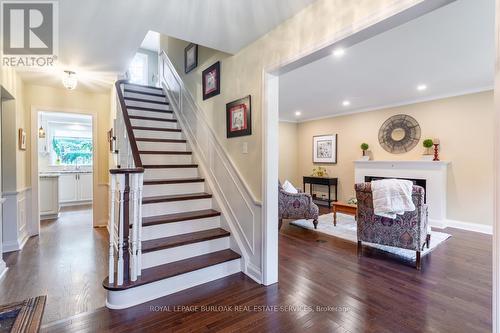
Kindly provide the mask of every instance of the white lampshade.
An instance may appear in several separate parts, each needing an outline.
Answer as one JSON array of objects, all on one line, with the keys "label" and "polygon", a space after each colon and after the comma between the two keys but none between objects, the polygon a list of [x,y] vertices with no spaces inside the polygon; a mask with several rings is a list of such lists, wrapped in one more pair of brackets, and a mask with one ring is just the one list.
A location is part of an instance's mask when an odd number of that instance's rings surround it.
[{"label": "white lampshade", "polygon": [[65,73],[63,77],[62,82],[65,88],[69,89],[67,90],[72,90],[76,88],[77,84],[77,80],[76,73],[72,71],[65,71]]}]

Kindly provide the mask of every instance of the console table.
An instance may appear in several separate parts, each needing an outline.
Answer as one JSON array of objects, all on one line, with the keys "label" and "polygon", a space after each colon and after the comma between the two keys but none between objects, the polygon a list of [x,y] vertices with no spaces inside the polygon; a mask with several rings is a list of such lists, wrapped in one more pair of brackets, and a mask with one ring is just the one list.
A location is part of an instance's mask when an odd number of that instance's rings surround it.
[{"label": "console table", "polygon": [[[303,176],[303,189],[305,193],[306,184],[308,183],[310,188],[310,193],[314,200],[313,201],[318,205],[331,207],[332,203],[337,201],[337,190],[338,180],[337,178],[321,177],[307,176]],[[328,186],[328,199],[320,199],[316,198],[313,194],[313,185],[323,185]],[[332,200],[331,195],[331,187],[334,186],[334,200]]]}]

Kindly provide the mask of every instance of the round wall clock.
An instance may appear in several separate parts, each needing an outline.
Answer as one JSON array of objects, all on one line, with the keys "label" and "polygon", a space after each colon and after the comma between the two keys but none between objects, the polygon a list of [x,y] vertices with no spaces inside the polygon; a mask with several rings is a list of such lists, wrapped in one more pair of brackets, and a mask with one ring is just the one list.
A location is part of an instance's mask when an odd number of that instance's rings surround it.
[{"label": "round wall clock", "polygon": [[387,151],[395,154],[399,154],[407,152],[414,148],[419,142],[421,135],[421,130],[417,121],[412,116],[400,114],[391,117],[384,122],[379,131],[378,137],[380,145]]}]

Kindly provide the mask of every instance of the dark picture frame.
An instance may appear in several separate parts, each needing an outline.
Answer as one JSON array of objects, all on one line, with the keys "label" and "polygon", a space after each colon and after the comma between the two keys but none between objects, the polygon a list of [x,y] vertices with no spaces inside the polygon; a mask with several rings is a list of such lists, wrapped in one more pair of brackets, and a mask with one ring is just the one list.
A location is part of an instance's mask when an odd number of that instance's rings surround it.
[{"label": "dark picture frame", "polygon": [[184,61],[185,73],[187,74],[197,67],[198,65],[198,45],[193,43],[190,43],[184,50]]},{"label": "dark picture frame", "polygon": [[252,134],[251,101],[251,95],[247,96],[239,99],[226,104],[226,120],[227,138],[231,138],[250,135]]},{"label": "dark picture frame", "polygon": [[337,146],[338,138],[337,134],[329,134],[327,135],[323,135],[313,136],[313,164],[337,164]]},{"label": "dark picture frame", "polygon": [[216,62],[216,63],[212,65],[206,69],[202,72],[202,86],[203,100],[205,100],[220,94],[220,62]]}]

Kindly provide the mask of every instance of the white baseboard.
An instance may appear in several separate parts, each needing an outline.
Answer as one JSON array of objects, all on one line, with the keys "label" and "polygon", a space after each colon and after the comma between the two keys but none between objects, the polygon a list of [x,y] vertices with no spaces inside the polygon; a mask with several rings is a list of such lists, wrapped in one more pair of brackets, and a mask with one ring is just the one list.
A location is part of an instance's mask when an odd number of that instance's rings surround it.
[{"label": "white baseboard", "polygon": [[493,233],[493,226],[491,225],[486,225],[474,223],[458,221],[454,220],[446,220],[446,223],[447,227],[455,228],[470,231],[487,234],[492,235]]},{"label": "white baseboard", "polygon": [[8,270],[8,268],[3,260],[0,259],[1,260],[0,263],[0,280],[5,276]]}]

